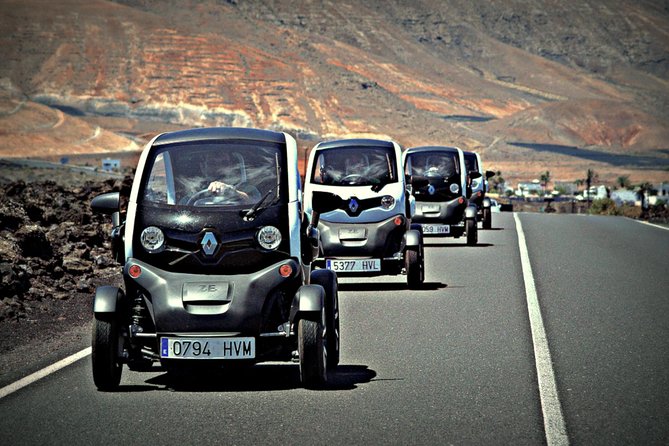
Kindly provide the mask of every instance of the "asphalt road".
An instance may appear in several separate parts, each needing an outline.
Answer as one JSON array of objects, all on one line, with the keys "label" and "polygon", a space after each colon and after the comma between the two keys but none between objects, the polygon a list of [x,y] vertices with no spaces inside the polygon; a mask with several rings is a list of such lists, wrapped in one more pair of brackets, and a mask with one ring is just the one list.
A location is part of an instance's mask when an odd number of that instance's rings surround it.
[{"label": "asphalt road", "polygon": [[[512,213],[493,215],[493,230],[479,232],[479,247],[466,247],[464,239],[429,239],[426,248],[426,285],[424,290],[408,291],[403,277],[340,280],[343,360],[327,390],[316,391],[299,388],[296,364],[265,364],[246,371],[190,375],[172,378],[161,372],[136,374],[125,369],[119,393],[97,393],[91,379],[90,356],[0,399],[0,437],[2,444],[424,444],[546,444],[546,405],[539,384],[516,221]],[[562,444],[668,444],[669,436],[669,231],[621,218],[528,214],[519,213],[552,362],[547,365],[555,379],[557,410],[566,429]]]}]

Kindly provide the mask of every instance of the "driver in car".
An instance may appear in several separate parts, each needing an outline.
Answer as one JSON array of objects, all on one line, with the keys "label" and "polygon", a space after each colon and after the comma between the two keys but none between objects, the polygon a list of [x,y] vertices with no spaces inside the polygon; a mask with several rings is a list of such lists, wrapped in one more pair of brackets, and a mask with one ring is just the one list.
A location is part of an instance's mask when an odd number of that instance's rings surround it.
[{"label": "driver in car", "polygon": [[250,196],[259,194],[256,189],[254,194],[249,187],[248,191],[241,185],[234,185],[229,178],[234,170],[238,168],[238,164],[228,152],[224,151],[210,151],[203,159],[201,163],[201,169],[207,178],[217,178],[209,183],[207,190],[213,194],[231,194],[241,202],[246,203],[253,203],[257,197]]}]

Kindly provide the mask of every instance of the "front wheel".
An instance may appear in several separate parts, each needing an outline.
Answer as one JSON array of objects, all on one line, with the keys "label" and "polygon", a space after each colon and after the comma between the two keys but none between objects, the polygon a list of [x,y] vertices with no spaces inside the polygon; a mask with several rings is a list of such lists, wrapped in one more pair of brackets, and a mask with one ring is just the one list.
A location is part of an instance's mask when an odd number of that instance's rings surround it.
[{"label": "front wheel", "polygon": [[303,385],[308,388],[316,388],[324,386],[327,381],[327,361],[323,336],[324,332],[322,323],[310,320],[300,319],[298,323],[298,341],[299,359],[300,379]]},{"label": "front wheel", "polygon": [[116,389],[120,382],[122,371],[122,363],[119,357],[119,332],[118,323],[114,313],[110,314],[101,314],[95,315],[93,326],[92,341],[92,369],[94,382],[99,391],[111,391]]},{"label": "front wheel", "polygon": [[471,219],[466,221],[466,233],[467,245],[470,246],[476,245],[478,240],[477,223],[475,219]]},{"label": "front wheel", "polygon": [[329,270],[322,269],[311,272],[310,280],[311,284],[320,285],[324,288],[325,294],[325,311],[326,327],[325,333],[327,361],[327,366],[328,370],[333,370],[339,364],[340,358],[340,346],[341,342],[340,335],[340,320],[338,294],[338,286],[337,277],[335,273]]}]

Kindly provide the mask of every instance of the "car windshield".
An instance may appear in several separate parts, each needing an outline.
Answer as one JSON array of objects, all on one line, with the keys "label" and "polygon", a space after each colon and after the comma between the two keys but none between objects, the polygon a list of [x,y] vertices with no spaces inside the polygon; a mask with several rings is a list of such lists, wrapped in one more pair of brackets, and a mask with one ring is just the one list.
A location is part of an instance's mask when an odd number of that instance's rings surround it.
[{"label": "car windshield", "polygon": [[407,160],[407,174],[414,176],[438,176],[448,178],[460,173],[460,168],[458,160],[457,153],[449,152],[420,152],[410,154]]},{"label": "car windshield", "polygon": [[260,202],[264,207],[279,198],[280,168],[282,157],[280,147],[259,143],[208,143],[170,145],[156,152],[147,162],[147,174],[141,198],[143,204],[197,206],[237,206],[250,207]]},{"label": "car windshield", "polygon": [[389,148],[378,147],[346,147],[321,150],[316,154],[316,160],[311,176],[311,183],[341,186],[372,186],[390,183],[397,181],[396,162],[394,151]]}]

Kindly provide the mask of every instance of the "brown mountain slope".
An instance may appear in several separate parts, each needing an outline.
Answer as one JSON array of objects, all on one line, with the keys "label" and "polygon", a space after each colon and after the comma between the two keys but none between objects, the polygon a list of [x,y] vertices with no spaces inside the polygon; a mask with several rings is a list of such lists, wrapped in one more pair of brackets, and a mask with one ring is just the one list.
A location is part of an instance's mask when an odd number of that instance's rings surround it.
[{"label": "brown mountain slope", "polygon": [[[572,166],[565,176],[592,167],[602,172],[631,171],[634,178],[662,179],[667,177],[669,126],[669,10],[663,4],[650,1],[521,1],[489,2],[461,0],[371,1],[230,0],[226,1],[65,1],[7,0],[0,3],[0,55],[6,62],[0,67],[5,92],[0,117],[0,155],[44,155],[71,150],[110,151],[132,148],[132,136],[145,140],[147,135],[170,126],[235,125],[285,129],[296,135],[304,148],[323,138],[364,135],[393,138],[405,145],[447,144],[480,151],[491,168],[502,161],[510,177],[533,175],[554,163]],[[633,158],[611,161],[535,150],[534,144],[581,147],[616,154],[646,155],[658,159],[653,168]],[[50,107],[53,117],[35,121],[35,127],[17,122],[35,120],[25,106],[33,101],[80,116],[64,116],[68,125],[44,130],[61,112]],[[97,126],[120,133],[114,136],[97,132]]]}]

